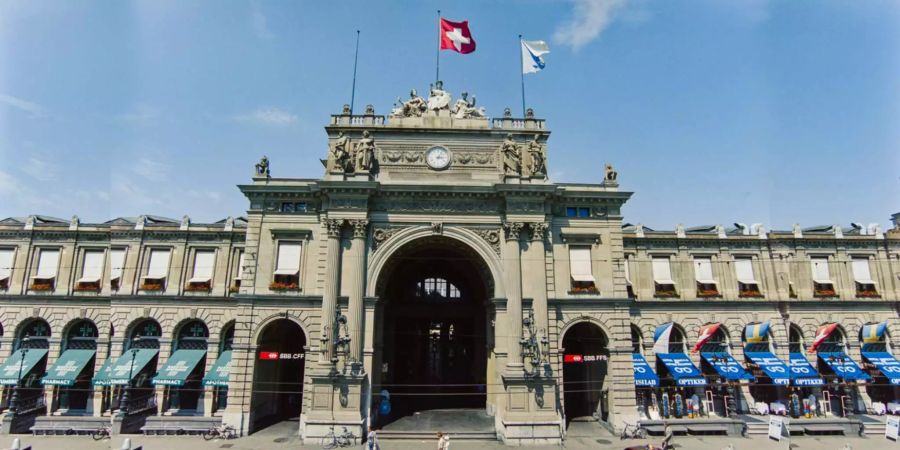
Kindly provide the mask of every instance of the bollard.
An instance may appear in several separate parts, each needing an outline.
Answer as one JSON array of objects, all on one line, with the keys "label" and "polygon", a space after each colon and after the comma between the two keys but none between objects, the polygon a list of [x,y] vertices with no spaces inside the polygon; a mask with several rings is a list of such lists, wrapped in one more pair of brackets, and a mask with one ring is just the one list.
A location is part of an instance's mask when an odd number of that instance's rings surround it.
[{"label": "bollard", "polygon": [[121,448],[121,450],[131,450],[131,442],[130,438],[125,438],[123,441]]}]

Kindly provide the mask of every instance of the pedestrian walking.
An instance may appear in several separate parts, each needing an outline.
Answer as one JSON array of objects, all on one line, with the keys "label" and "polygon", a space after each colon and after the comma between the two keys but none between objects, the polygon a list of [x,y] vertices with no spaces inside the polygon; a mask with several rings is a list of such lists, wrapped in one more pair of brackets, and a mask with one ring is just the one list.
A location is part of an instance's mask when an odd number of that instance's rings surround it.
[{"label": "pedestrian walking", "polygon": [[377,434],[375,430],[372,426],[369,426],[368,429],[367,442],[368,450],[378,450],[380,449],[377,438]]},{"label": "pedestrian walking", "polygon": [[437,450],[449,450],[450,448],[449,435],[445,435],[442,431],[437,433],[438,443]]}]

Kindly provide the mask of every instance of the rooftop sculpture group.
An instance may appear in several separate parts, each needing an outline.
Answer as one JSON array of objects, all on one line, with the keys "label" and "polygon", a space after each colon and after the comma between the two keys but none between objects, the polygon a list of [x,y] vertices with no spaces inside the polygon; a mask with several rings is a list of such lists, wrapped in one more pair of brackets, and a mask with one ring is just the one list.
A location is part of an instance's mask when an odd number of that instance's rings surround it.
[{"label": "rooftop sculpture group", "polygon": [[438,115],[440,111],[449,111],[456,119],[481,118],[487,117],[484,107],[476,107],[476,100],[473,94],[470,100],[468,93],[464,92],[454,105],[451,95],[443,89],[443,81],[438,81],[430,86],[428,100],[420,97],[415,89],[410,90],[410,98],[405,101],[398,97],[390,117],[400,118],[415,117],[420,117],[426,114]]}]

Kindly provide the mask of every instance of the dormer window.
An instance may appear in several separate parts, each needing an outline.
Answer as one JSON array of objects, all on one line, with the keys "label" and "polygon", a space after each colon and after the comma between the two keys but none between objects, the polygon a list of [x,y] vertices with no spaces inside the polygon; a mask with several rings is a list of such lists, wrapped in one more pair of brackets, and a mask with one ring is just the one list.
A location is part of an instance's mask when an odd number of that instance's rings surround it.
[{"label": "dormer window", "polygon": [[599,292],[596,285],[592,270],[591,257],[591,248],[588,246],[569,247],[571,283],[571,288],[570,293],[577,294],[595,294]]},{"label": "dormer window", "polygon": [[852,268],[856,290],[856,297],[861,298],[875,298],[879,297],[875,283],[871,276],[869,261],[868,257],[852,257]]},{"label": "dormer window", "polygon": [[83,255],[82,264],[82,270],[81,277],[76,281],[75,291],[89,291],[96,292],[100,290],[105,255],[103,250],[85,250]]},{"label": "dormer window", "polygon": [[169,263],[171,251],[168,249],[152,249],[150,252],[148,268],[147,274],[142,279],[141,290],[148,291],[164,291],[169,267]]},{"label": "dormer window", "polygon": [[214,273],[215,257],[215,251],[210,249],[199,249],[195,251],[194,260],[193,271],[185,289],[192,292],[209,292],[211,289],[211,281]]},{"label": "dormer window", "polygon": [[299,281],[301,250],[301,244],[298,242],[279,242],[277,246],[277,254],[276,267],[273,276],[273,281],[269,289],[278,290],[295,290],[300,288]]},{"label": "dormer window", "polygon": [[739,297],[742,298],[758,298],[762,296],[758,286],[758,283],[755,279],[752,262],[752,258],[735,258],[735,270],[738,283]]},{"label": "dormer window", "polygon": [[8,248],[0,248],[0,290],[9,290],[13,266],[14,249]]},{"label": "dormer window", "polygon": [[695,278],[697,286],[697,296],[705,298],[712,297],[717,297],[720,295],[718,289],[717,284],[713,276],[711,257],[694,257],[694,266]]},{"label": "dormer window", "polygon": [[55,287],[55,281],[57,274],[59,262],[60,249],[40,249],[38,257],[38,266],[36,274],[32,278],[32,283],[30,289],[33,291],[52,291]]},{"label": "dormer window", "polygon": [[833,286],[833,283],[830,279],[830,275],[827,257],[813,257],[811,260],[812,276],[814,291],[814,297],[822,298],[831,297],[835,297],[836,293]]},{"label": "dormer window", "polygon": [[655,291],[654,296],[660,298],[670,298],[678,296],[675,283],[672,278],[669,258],[665,256],[652,258],[652,270],[654,279]]}]

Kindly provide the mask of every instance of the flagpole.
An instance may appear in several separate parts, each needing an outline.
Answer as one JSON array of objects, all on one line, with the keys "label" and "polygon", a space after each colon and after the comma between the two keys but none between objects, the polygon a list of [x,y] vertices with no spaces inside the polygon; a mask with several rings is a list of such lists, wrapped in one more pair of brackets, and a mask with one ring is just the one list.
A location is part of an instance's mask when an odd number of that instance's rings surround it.
[{"label": "flagpole", "polygon": [[354,60],[353,73],[352,90],[351,95],[350,112],[351,116],[353,114],[355,98],[355,92],[357,71],[358,53],[359,48],[359,44],[360,30],[356,30],[357,35],[356,40],[356,44]]},{"label": "flagpole", "polygon": [[520,63],[519,67],[521,78],[521,87],[522,101],[523,119],[526,115],[526,105],[525,94],[524,71],[524,56],[522,52],[522,47],[523,43],[522,36],[521,33],[518,37],[520,42],[520,47],[519,51],[520,55]]},{"label": "flagpole", "polygon": [[441,40],[441,22],[440,24],[441,16],[441,11],[437,10],[439,20],[439,24],[438,43],[436,53],[436,73],[435,82],[439,81],[440,77],[439,76],[440,48]]}]

